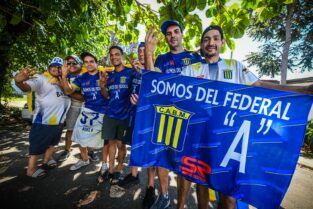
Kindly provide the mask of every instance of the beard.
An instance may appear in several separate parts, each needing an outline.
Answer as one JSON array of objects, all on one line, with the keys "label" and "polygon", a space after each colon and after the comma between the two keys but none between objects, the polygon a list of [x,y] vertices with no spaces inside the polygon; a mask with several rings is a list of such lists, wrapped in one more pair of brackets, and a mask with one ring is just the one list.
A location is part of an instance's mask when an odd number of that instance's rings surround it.
[{"label": "beard", "polygon": [[206,51],[201,50],[201,52],[200,52],[202,56],[210,58],[216,55],[216,53],[204,52]]}]

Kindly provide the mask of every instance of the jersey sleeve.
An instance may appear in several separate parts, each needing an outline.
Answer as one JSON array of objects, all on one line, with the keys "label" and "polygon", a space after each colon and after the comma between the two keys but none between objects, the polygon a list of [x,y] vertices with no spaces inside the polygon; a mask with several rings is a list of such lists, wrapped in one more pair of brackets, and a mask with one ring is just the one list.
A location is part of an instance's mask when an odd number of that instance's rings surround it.
[{"label": "jersey sleeve", "polygon": [[42,86],[43,77],[44,76],[40,75],[36,78],[32,79],[26,81],[27,84],[31,87],[31,91],[36,92],[38,92],[40,88],[41,84]]},{"label": "jersey sleeve", "polygon": [[194,57],[194,60],[193,58],[191,64],[197,63],[200,62],[201,64],[202,60],[202,57],[196,52],[193,53]]},{"label": "jersey sleeve", "polygon": [[240,79],[242,84],[251,85],[257,81],[259,80],[257,76],[246,68],[242,63],[238,62],[235,64],[237,64],[237,68],[240,69]]},{"label": "jersey sleeve", "polygon": [[153,69],[157,72],[163,72],[163,69],[164,67],[162,55],[159,55],[156,60],[154,66],[155,69]]},{"label": "jersey sleeve", "polygon": [[76,91],[80,91],[81,85],[81,83],[82,75],[78,75],[70,84],[75,90]]}]

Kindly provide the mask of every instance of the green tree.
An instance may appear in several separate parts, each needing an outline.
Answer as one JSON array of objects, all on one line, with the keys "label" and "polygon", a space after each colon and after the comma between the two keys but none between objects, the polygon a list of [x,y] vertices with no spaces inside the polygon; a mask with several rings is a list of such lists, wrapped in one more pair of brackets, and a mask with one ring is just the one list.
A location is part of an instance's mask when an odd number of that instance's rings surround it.
[{"label": "green tree", "polygon": [[268,75],[272,76],[281,74],[281,83],[286,84],[287,69],[294,72],[296,70],[300,72],[312,70],[313,36],[313,2],[309,0],[296,0],[294,1],[289,1],[281,2],[273,1],[269,4],[263,3],[263,7],[259,7],[256,11],[259,13],[254,13],[251,19],[251,24],[248,29],[248,34],[256,40],[264,42],[260,47],[260,51],[251,53],[248,55],[247,60],[250,66],[254,65],[258,67],[260,75]]},{"label": "green tree", "polygon": [[100,57],[106,53],[110,43],[111,32],[117,34],[117,38],[125,45],[137,41],[139,33],[137,25],[142,24],[150,25],[154,22],[158,22],[158,17],[151,9],[148,5],[144,5],[132,0],[110,0],[106,1],[94,0],[61,0],[57,1],[31,0],[20,1],[2,0],[0,8],[0,99],[7,94],[3,94],[4,86],[9,84],[10,79],[5,79],[7,75],[11,75],[11,71],[16,71],[27,64],[31,64],[41,69],[45,67],[49,61],[53,56],[58,56],[63,57],[71,53],[79,53],[86,49]]},{"label": "green tree", "polygon": [[[113,43],[126,46],[138,41],[139,32],[139,26],[144,25],[146,29],[154,25],[158,30],[162,22],[168,19],[178,20],[184,28],[184,48],[191,49],[199,46],[200,38],[202,31],[202,21],[199,17],[199,11],[205,12],[208,21],[212,17],[212,23],[220,25],[224,31],[227,45],[231,50],[235,49],[234,39],[242,37],[250,23],[251,15],[256,14],[260,22],[265,22],[280,13],[286,5],[292,4],[294,0],[286,0],[282,2],[278,0],[243,0],[233,4],[228,0],[156,0],[160,7],[157,11],[148,4],[144,4],[137,0],[60,0],[56,1],[36,0],[2,0],[0,7],[0,41],[1,45],[0,52],[0,101],[4,87],[5,76],[27,64],[31,64],[43,69],[53,56],[64,56],[74,52],[78,54],[84,50],[88,50],[100,57],[107,54],[108,47],[112,45],[111,35],[116,34],[117,41]],[[163,39],[156,49],[156,54],[167,51],[168,49]]]}]

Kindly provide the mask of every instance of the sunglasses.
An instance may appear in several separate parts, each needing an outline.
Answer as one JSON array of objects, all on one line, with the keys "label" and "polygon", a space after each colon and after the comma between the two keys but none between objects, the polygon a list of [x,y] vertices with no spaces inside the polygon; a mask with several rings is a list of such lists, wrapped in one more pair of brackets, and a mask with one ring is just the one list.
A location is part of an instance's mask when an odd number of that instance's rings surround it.
[{"label": "sunglasses", "polygon": [[68,67],[70,65],[74,65],[75,66],[79,63],[73,62],[67,62]]}]

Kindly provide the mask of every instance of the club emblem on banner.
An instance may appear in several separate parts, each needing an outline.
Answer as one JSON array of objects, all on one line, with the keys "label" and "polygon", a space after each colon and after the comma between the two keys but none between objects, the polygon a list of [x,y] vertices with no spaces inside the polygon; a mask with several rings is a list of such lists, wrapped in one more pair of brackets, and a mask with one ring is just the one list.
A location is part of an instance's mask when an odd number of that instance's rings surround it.
[{"label": "club emblem on banner", "polygon": [[155,105],[155,114],[153,132],[152,143],[161,145],[165,145],[177,151],[182,151],[183,149],[187,131],[190,118],[191,118],[194,113],[177,108],[175,105]]}]

